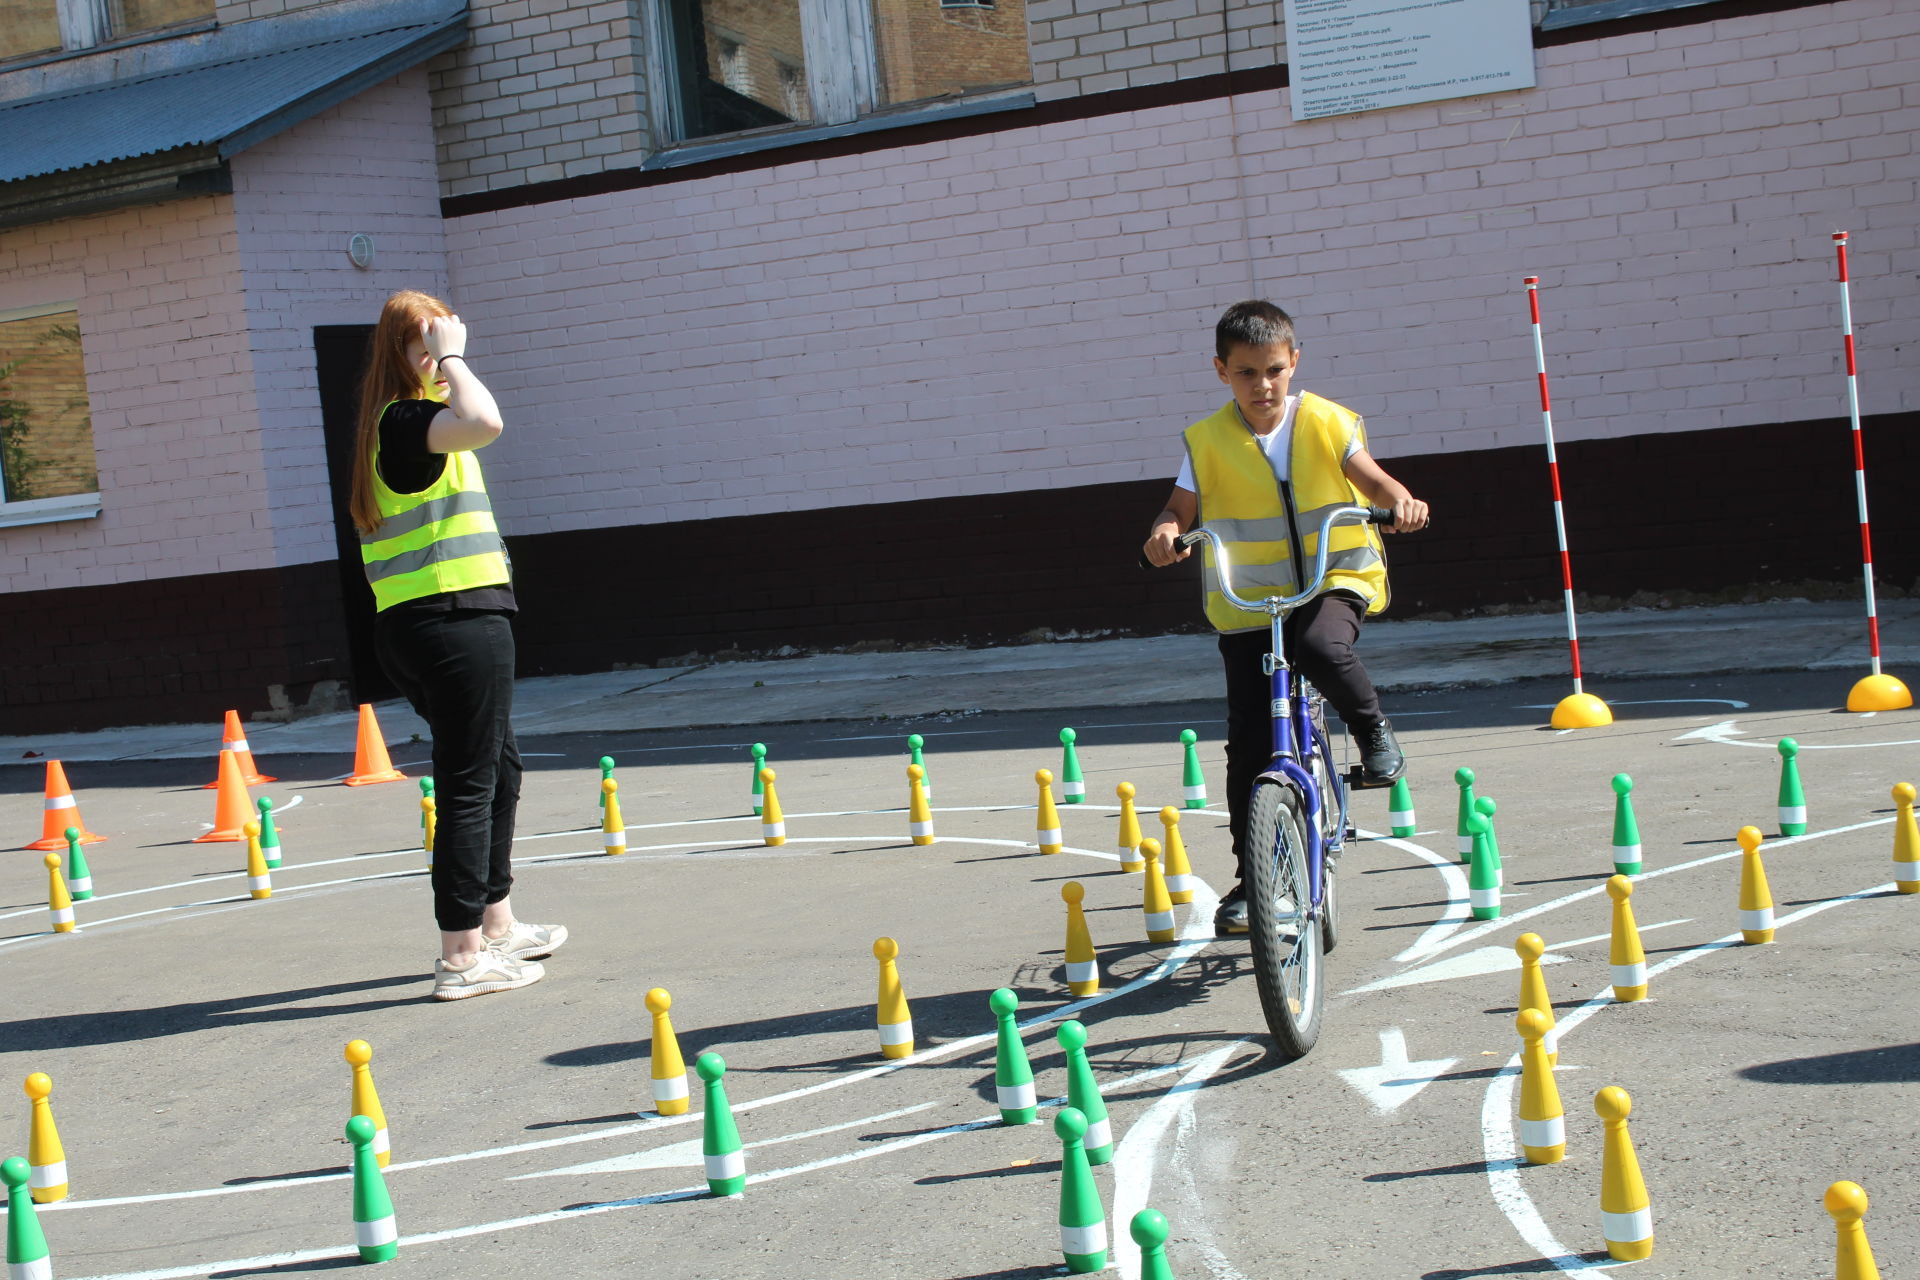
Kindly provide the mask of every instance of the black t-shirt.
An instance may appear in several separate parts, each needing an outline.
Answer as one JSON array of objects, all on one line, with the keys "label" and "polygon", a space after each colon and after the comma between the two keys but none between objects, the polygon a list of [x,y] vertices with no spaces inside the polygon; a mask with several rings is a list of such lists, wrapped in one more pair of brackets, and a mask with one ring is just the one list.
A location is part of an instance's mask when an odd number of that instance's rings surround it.
[{"label": "black t-shirt", "polygon": [[[434,417],[447,406],[437,401],[424,399],[397,400],[387,407],[381,419],[377,465],[381,480],[398,494],[414,494],[428,488],[440,479],[446,466],[446,455],[428,450],[426,433]],[[518,611],[512,586],[504,584],[429,596],[395,605],[385,611],[447,612],[456,609],[473,609],[512,614]]]}]

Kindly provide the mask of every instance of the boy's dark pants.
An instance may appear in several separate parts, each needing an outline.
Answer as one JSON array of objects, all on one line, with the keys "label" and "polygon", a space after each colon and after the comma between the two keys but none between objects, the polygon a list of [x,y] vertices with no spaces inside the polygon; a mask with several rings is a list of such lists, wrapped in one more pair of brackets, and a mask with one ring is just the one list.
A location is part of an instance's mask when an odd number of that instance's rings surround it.
[{"label": "boy's dark pants", "polygon": [[485,907],[508,897],[512,883],[511,852],[523,766],[510,724],[515,655],[510,617],[504,613],[459,609],[437,613],[400,609],[384,610],[376,616],[376,652],[381,665],[431,731],[436,810],[436,836],[431,877],[437,926],[444,932],[480,928]]},{"label": "boy's dark pants", "polygon": [[[1320,691],[1352,732],[1370,728],[1384,719],[1368,672],[1353,651],[1367,609],[1364,600],[1342,590],[1323,594],[1295,610],[1283,624],[1288,660],[1296,680],[1303,677]],[[1224,664],[1227,689],[1227,795],[1237,877],[1245,847],[1248,808],[1253,784],[1272,758],[1271,681],[1262,666],[1269,649],[1270,631],[1264,629],[1219,635],[1218,641]]]}]

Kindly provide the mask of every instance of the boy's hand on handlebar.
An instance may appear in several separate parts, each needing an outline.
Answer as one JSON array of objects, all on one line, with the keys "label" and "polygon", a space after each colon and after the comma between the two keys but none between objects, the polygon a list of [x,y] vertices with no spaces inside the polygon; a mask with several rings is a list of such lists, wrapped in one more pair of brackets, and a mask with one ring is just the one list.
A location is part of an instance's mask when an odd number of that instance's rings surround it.
[{"label": "boy's hand on handlebar", "polygon": [[1414,532],[1426,527],[1429,522],[1430,511],[1427,503],[1409,496],[1394,501],[1390,508],[1395,516],[1388,531],[1401,533]]},{"label": "boy's hand on handlebar", "polygon": [[1177,525],[1169,523],[1156,526],[1143,546],[1142,553],[1145,559],[1155,567],[1164,567],[1186,559],[1192,554],[1191,548],[1180,546],[1177,541],[1180,532]]}]

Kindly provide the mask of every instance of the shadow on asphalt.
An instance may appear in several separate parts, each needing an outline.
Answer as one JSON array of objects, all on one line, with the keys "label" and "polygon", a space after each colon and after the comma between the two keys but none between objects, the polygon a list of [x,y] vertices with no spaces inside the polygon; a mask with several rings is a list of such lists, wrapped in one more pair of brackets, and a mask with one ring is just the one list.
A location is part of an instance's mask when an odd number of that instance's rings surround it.
[{"label": "shadow on asphalt", "polygon": [[1512,1263],[1466,1269],[1442,1269],[1423,1273],[1420,1280],[1474,1280],[1479,1277],[1487,1277],[1556,1272],[1563,1270],[1562,1262],[1607,1263],[1610,1256],[1603,1250],[1569,1255],[1550,1259],[1537,1257]]},{"label": "shadow on asphalt", "polygon": [[234,1269],[207,1273],[210,1280],[227,1280],[235,1277],[285,1275],[339,1269],[363,1265],[358,1254],[302,1262],[288,1263],[259,1268]]},{"label": "shadow on asphalt", "polygon": [[[1362,1181],[1369,1183],[1385,1183],[1421,1177],[1486,1174],[1493,1166],[1488,1161],[1480,1160],[1426,1169],[1374,1173],[1363,1177]],[[1512,1161],[1503,1161],[1502,1167],[1511,1165]]]},{"label": "shadow on asphalt", "polygon": [[[137,1009],[118,1009],[0,1022],[0,1042],[13,1051],[68,1049],[79,1046],[122,1044],[249,1024],[350,1016],[429,999],[421,974],[411,972],[405,975]],[[402,986],[414,989],[405,998],[366,1000],[306,1006],[304,1002]]]},{"label": "shadow on asphalt", "polygon": [[1777,1061],[1743,1068],[1738,1073],[1741,1078],[1764,1083],[1813,1085],[1907,1083],[1920,1081],[1920,1044],[1906,1044]]}]

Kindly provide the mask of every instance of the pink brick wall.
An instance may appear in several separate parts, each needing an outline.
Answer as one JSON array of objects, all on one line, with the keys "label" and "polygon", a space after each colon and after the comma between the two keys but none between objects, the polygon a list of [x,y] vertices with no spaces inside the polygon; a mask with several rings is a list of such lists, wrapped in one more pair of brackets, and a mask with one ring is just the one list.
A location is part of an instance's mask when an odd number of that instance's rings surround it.
[{"label": "pink brick wall", "polygon": [[[415,68],[242,154],[234,161],[240,264],[247,295],[248,334],[270,498],[276,564],[287,565],[334,558],[336,551],[312,337],[313,325],[373,323],[385,297],[398,288],[446,292],[444,244],[425,69]],[[356,231],[370,235],[377,249],[371,270],[356,269],[347,254],[348,241]]]},{"label": "pink brick wall", "polygon": [[260,567],[270,562],[264,499],[256,483],[259,459],[231,199],[204,197],[0,232],[0,308],[59,300],[78,304],[103,510],[91,519],[0,529],[0,584],[8,592],[107,584],[174,575]]},{"label": "pink brick wall", "polygon": [[1841,0],[1837,4],[1540,50],[1537,90],[1294,125],[1283,94],[1253,95],[776,168],[455,220],[447,230],[452,283],[510,417],[509,435],[488,453],[496,500],[513,531],[527,532],[1136,479],[1172,473],[1178,429],[1222,398],[1208,364],[1211,322],[1227,301],[1263,293],[1297,310],[1307,339],[1304,384],[1364,411],[1382,457],[1535,442],[1539,429],[1521,275],[1541,274],[1559,431],[1568,439],[1799,420],[1843,413],[1829,231],[1851,229],[1866,411],[1920,408],[1920,300],[1909,279],[1920,239],[1913,132],[1920,127],[1920,12],[1902,0]]},{"label": "pink brick wall", "polygon": [[[98,518],[0,529],[0,591],[24,591],[261,568],[331,559],[335,553],[311,330],[316,324],[371,323],[385,295],[400,286],[445,290],[445,269],[425,71],[417,68],[235,158],[234,195],[196,198],[0,232],[0,309],[54,300],[78,303],[103,507]],[[352,267],[345,246],[355,230],[373,235],[379,252],[371,272]]]}]

